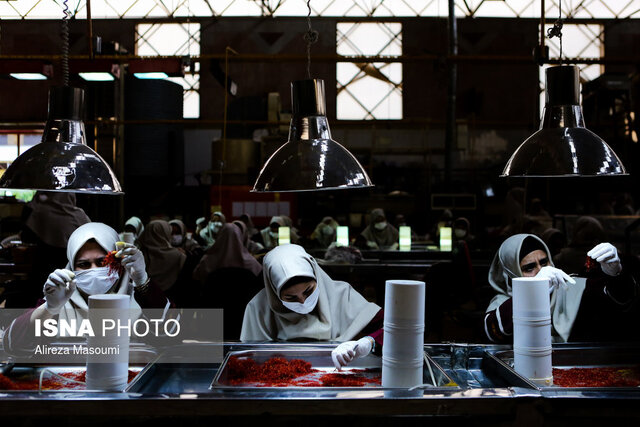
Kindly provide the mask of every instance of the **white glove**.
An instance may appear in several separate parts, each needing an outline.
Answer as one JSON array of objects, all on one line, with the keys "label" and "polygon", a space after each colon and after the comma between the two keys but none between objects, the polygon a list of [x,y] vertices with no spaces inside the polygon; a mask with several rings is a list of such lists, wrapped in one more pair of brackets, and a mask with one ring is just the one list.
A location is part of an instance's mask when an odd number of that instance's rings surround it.
[{"label": "white glove", "polygon": [[129,273],[133,281],[135,286],[140,286],[145,284],[148,279],[144,257],[141,251],[136,247],[128,244],[125,248],[117,252],[115,256],[118,257],[122,257],[122,265]]},{"label": "white glove", "polygon": [[599,262],[603,272],[610,276],[618,276],[622,270],[622,266],[620,260],[616,247],[609,243],[602,243],[597,245],[587,253],[587,256]]},{"label": "white glove", "polygon": [[375,341],[371,336],[366,336],[356,341],[349,341],[339,344],[332,352],[331,356],[336,369],[340,370],[340,369],[348,364],[355,359],[366,356],[371,353]]},{"label": "white glove", "polygon": [[557,268],[550,266],[546,266],[541,268],[537,275],[534,277],[539,278],[549,278],[549,292],[551,293],[556,287],[561,286],[566,286],[567,283],[572,284],[576,284],[575,280],[561,270]]},{"label": "white glove", "polygon": [[61,310],[76,289],[75,274],[71,271],[64,269],[57,269],[48,276],[48,278],[43,287],[43,291],[45,300],[44,308],[50,313],[55,315],[60,313]]},{"label": "white glove", "polygon": [[373,249],[378,249],[379,247],[377,243],[373,241],[367,241],[367,247]]}]

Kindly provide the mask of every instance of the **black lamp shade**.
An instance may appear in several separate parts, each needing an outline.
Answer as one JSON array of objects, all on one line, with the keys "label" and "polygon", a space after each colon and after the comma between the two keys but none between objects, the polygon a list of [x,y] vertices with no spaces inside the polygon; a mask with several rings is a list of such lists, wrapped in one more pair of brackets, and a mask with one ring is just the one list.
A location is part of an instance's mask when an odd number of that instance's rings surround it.
[{"label": "black lamp shade", "polygon": [[253,187],[253,192],[276,192],[313,191],[373,187],[369,177],[355,157],[344,147],[332,139],[325,111],[324,84],[322,80],[303,80],[292,82],[292,117],[288,141],[269,158],[263,167]]},{"label": "black lamp shade", "polygon": [[0,188],[11,189],[22,189],[99,194],[122,194],[122,189],[114,173],[102,157],[86,145],[84,126],[81,120],[84,98],[84,91],[78,88],[64,87],[51,88],[49,96],[49,116],[44,132],[42,142],[23,153],[11,164],[0,179]]},{"label": "black lamp shade", "polygon": [[501,176],[506,177],[557,177],[623,175],[628,174],[620,159],[606,142],[585,127],[581,108],[579,104],[579,69],[575,66],[557,66],[546,69],[546,104],[540,129],[523,142],[516,150],[507,163]]}]

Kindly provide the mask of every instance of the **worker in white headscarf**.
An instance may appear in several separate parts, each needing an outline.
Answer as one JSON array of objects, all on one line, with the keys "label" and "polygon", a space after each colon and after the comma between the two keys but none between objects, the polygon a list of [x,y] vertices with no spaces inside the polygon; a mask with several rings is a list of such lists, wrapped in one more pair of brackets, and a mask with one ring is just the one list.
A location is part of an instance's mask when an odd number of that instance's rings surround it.
[{"label": "worker in white headscarf", "polygon": [[[495,342],[509,342],[513,329],[512,292],[511,279],[519,277],[533,277],[549,279],[551,304],[552,326],[552,337],[555,342],[567,342],[577,319],[593,317],[593,313],[588,313],[580,308],[584,293],[595,293],[600,296],[604,295],[613,301],[621,300],[626,301],[637,300],[638,291],[635,279],[627,280],[626,276],[621,275],[622,267],[616,248],[609,243],[600,243],[587,253],[588,257],[599,264],[599,276],[606,280],[589,280],[590,285],[586,286],[584,281],[577,282],[563,271],[555,267],[546,244],[537,236],[530,234],[517,234],[505,240],[493,260],[489,273],[489,283],[498,292],[488,306],[484,320],[485,331],[489,339]],[[600,301],[601,308],[605,308],[606,301]]]},{"label": "worker in white headscarf", "polygon": [[322,220],[316,227],[312,233],[310,239],[316,242],[320,248],[327,249],[331,244],[331,243],[335,242],[337,237],[337,229],[340,224],[331,217],[326,215]]},{"label": "worker in white headscarf", "polygon": [[12,351],[20,351],[35,347],[35,338],[32,333],[35,319],[46,319],[55,318],[80,321],[88,317],[88,296],[100,294],[117,294],[130,296],[130,307],[136,314],[131,317],[138,317],[141,312],[141,307],[167,309],[172,305],[147,273],[143,255],[137,247],[128,245],[117,252],[116,257],[121,259],[121,267],[115,269],[104,264],[108,253],[116,250],[118,235],[114,229],[102,223],[88,223],[76,229],[70,236],[67,247],[68,263],[64,269],[58,269],[50,274],[43,287],[44,298],[35,309],[31,309],[13,321],[4,338],[5,349]]},{"label": "worker in white headscarf", "polygon": [[371,211],[371,218],[369,224],[360,235],[366,239],[367,248],[371,249],[394,250],[398,248],[399,244],[399,232],[395,227],[387,222],[384,211],[382,209],[376,208]]},{"label": "worker in white headscarf", "polygon": [[144,225],[141,219],[135,216],[130,217],[125,223],[123,232],[119,234],[120,241],[126,241],[124,233],[132,233],[134,238],[134,243],[137,247],[138,245],[137,241],[144,230]]},{"label": "worker in white headscarf", "polygon": [[226,223],[226,219],[222,212],[217,211],[212,213],[210,220],[205,228],[200,229],[200,237],[204,240],[205,244],[205,249],[207,249],[214,244],[218,234],[222,227]]},{"label": "worker in white headscarf", "polygon": [[306,253],[302,247],[294,244],[287,244],[275,248],[266,255],[263,262],[264,288],[249,303],[246,308],[240,337],[241,341],[314,340],[337,341],[342,342],[331,354],[337,368],[344,366],[357,357],[363,357],[382,345],[382,327],[383,314],[381,308],[375,304],[369,302],[346,282],[332,280],[320,267],[313,257]]},{"label": "worker in white headscarf", "polygon": [[270,250],[278,245],[278,239],[279,227],[286,226],[285,222],[281,216],[275,216],[271,218],[268,228],[266,227],[260,231],[261,243],[266,250]]}]

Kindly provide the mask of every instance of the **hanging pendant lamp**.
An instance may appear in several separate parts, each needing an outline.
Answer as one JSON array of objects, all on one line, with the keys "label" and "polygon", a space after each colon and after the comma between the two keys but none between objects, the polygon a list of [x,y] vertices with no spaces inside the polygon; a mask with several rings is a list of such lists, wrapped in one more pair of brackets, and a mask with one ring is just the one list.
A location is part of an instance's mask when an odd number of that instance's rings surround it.
[{"label": "hanging pendant lamp", "polygon": [[585,127],[582,109],[579,103],[580,88],[579,77],[579,68],[575,66],[557,66],[546,69],[546,102],[540,129],[521,144],[508,161],[501,176],[506,177],[564,177],[589,176],[627,175],[626,169],[616,154],[606,142]]},{"label": "hanging pendant lamp", "polygon": [[356,158],[344,147],[332,139],[326,114],[324,80],[308,79],[291,82],[292,114],[288,141],[269,158],[263,167],[253,187],[253,192],[283,192],[327,190],[357,188],[365,188],[373,186],[366,172]]},{"label": "hanging pendant lamp", "polygon": [[84,90],[65,86],[51,88],[49,94],[49,114],[41,142],[23,153],[9,166],[0,179],[0,188],[9,189],[22,189],[99,194],[122,194],[122,189],[115,175],[107,163],[96,152],[86,145],[85,131],[81,116],[84,109]]}]

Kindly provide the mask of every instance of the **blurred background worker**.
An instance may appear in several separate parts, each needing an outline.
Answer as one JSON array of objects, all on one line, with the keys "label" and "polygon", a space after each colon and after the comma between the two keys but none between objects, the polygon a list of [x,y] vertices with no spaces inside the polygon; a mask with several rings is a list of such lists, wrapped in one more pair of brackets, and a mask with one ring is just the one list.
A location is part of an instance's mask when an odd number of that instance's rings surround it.
[{"label": "blurred background worker", "polygon": [[322,249],[327,249],[332,243],[336,241],[337,235],[337,229],[340,224],[331,217],[326,215],[322,220],[315,228],[310,237],[311,241],[315,243],[314,247],[315,246]]},{"label": "blurred background worker", "polygon": [[244,312],[247,304],[262,287],[262,266],[243,244],[243,230],[236,225],[233,223],[224,225],[214,245],[206,252],[193,272],[193,276],[200,284],[201,306],[224,309],[224,334],[225,340],[239,340]]},{"label": "blurred background worker", "polygon": [[255,235],[255,240],[263,246],[266,250],[270,250],[278,245],[279,227],[286,226],[285,222],[283,218],[279,216],[273,216],[270,221],[268,226],[261,230],[260,233]]},{"label": "blurred background worker", "polygon": [[201,246],[192,238],[191,233],[187,233],[185,224],[180,219],[174,219],[168,222],[171,227],[171,243],[173,247],[181,249],[189,256],[200,258],[204,252]]},{"label": "blurred background worker", "polygon": [[140,218],[136,216],[131,216],[125,223],[123,230],[123,232],[119,234],[120,241],[128,241],[125,237],[125,233],[129,233],[133,235],[133,243],[138,246],[138,240],[141,234],[144,230],[144,225]]},{"label": "blurred background worker", "polygon": [[207,249],[213,245],[221,228],[226,222],[226,218],[222,212],[217,211],[212,213],[210,220],[206,227],[202,228],[199,233],[204,242],[205,249]]},{"label": "blurred background worker", "polygon": [[376,208],[371,211],[370,222],[368,226],[362,231],[361,235],[366,241],[366,245],[368,249],[393,250],[397,249],[399,245],[399,232],[395,227],[387,222],[385,214],[382,209]]}]

